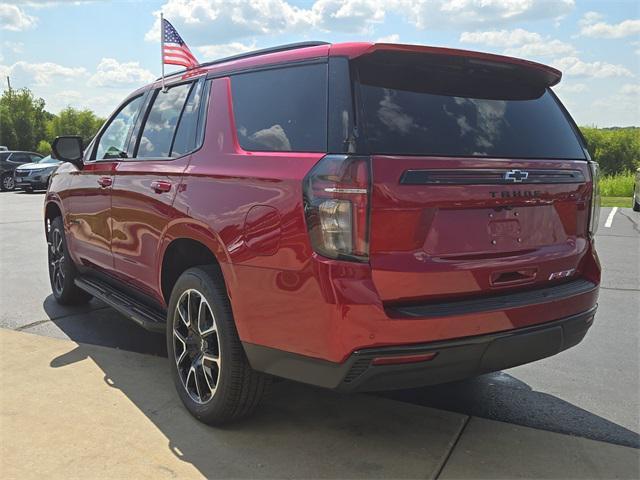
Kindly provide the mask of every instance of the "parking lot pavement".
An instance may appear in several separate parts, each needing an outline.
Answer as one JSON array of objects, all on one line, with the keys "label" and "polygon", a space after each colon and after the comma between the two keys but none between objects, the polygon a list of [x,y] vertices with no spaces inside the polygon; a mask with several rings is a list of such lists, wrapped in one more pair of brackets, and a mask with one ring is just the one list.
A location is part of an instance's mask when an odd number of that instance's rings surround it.
[{"label": "parking lot pavement", "polygon": [[0,466],[4,478],[314,478],[435,478],[441,473],[443,478],[519,478],[546,477],[633,478],[638,476],[638,451],[629,448],[530,429],[366,395],[344,395],[291,382],[280,382],[253,417],[227,428],[209,428],[194,420],[181,405],[167,374],[167,359],[0,329],[0,421],[1,425]]},{"label": "parking lot pavement", "polygon": [[[414,404],[495,420],[629,446],[640,447],[639,393],[640,281],[640,214],[620,208],[607,229],[603,225],[611,209],[604,208],[601,214],[597,245],[604,271],[599,310],[594,325],[584,341],[578,346],[549,359],[505,371],[451,384],[391,393],[386,396]],[[46,248],[41,217],[43,196],[12,192],[0,194],[0,285],[0,326],[46,336],[69,339],[82,344],[93,344],[161,356],[166,354],[162,335],[150,334],[97,301],[80,310],[58,306],[51,298],[46,268]]]}]

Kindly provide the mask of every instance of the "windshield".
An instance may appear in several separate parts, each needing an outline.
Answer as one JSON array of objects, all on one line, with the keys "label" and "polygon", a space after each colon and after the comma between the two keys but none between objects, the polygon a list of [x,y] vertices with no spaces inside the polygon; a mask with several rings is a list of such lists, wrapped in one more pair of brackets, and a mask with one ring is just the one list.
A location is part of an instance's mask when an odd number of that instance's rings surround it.
[{"label": "windshield", "polygon": [[585,159],[585,154],[574,130],[557,100],[547,88],[528,82],[526,78],[509,76],[509,72],[457,71],[451,67],[414,65],[409,61],[390,66],[365,64],[358,67],[360,109],[364,133],[370,153],[391,154],[523,158]]}]

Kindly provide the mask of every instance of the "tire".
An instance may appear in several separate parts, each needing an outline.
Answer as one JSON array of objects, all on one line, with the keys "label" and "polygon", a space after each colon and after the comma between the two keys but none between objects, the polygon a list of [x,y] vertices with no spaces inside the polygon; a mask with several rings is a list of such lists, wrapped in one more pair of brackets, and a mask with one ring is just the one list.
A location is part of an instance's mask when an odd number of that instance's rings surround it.
[{"label": "tire", "polygon": [[636,201],[636,193],[634,189],[633,204],[633,210],[637,212],[640,212],[640,203],[637,199]]},{"label": "tire", "polygon": [[167,346],[171,373],[178,393],[184,405],[195,418],[209,425],[220,425],[244,418],[254,411],[266,393],[271,381],[270,376],[251,370],[236,329],[230,304],[220,270],[213,266],[202,266],[188,269],[178,279],[171,294],[167,316]]},{"label": "tire", "polygon": [[91,295],[77,287],[74,282],[78,275],[76,268],[68,253],[62,218],[58,216],[51,221],[48,239],[48,262],[49,276],[53,295],[57,302],[64,305],[73,305],[82,304],[88,302],[92,297]]},{"label": "tire", "polygon": [[15,189],[15,182],[14,178],[12,174],[8,173],[3,175],[2,176],[0,180],[0,189],[3,191],[11,191]]},{"label": "tire", "polygon": [[34,189],[30,187],[25,187],[24,190],[26,193],[31,194],[34,192]]}]

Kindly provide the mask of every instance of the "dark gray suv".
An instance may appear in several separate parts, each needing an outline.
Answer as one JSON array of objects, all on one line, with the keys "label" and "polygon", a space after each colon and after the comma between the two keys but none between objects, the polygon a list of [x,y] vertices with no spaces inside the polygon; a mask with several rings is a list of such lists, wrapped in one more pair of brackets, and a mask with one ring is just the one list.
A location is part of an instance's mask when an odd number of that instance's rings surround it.
[{"label": "dark gray suv", "polygon": [[43,158],[43,155],[34,152],[22,151],[0,151],[0,190],[5,191],[14,190],[15,186],[14,171],[19,165],[36,162]]}]

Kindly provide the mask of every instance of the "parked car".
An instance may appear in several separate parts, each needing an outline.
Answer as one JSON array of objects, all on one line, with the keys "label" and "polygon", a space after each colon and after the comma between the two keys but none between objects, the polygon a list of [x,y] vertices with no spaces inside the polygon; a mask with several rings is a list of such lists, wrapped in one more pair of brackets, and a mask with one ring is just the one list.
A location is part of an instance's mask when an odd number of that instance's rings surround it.
[{"label": "parked car", "polygon": [[0,146],[0,152],[4,151],[8,151],[8,147],[4,146]]},{"label": "parked car", "polygon": [[14,171],[14,178],[15,186],[24,190],[30,193],[36,190],[46,190],[48,185],[50,176],[62,162],[53,158],[49,155],[31,163],[20,165]]},{"label": "parked car", "polygon": [[44,157],[37,153],[25,151],[2,151],[0,154],[0,187],[2,191],[7,191],[15,189],[14,171],[18,166],[38,161]]},{"label": "parked car", "polygon": [[634,187],[633,196],[633,210],[637,212],[640,211],[640,169],[639,167],[636,171]]},{"label": "parked car", "polygon": [[594,321],[601,270],[593,243],[599,212],[597,164],[591,161],[579,130],[550,87],[560,82],[561,72],[538,63],[475,52],[419,46],[362,43],[326,44],[317,42],[291,45],[239,55],[167,77],[165,92],[158,81],[134,92],[119,106],[84,152],[80,137],[60,137],[52,144],[58,158],[68,161],[54,172],[46,198],[45,217],[52,295],[63,304],[81,303],[95,296],[147,329],[166,332],[171,374],[186,409],[203,422],[217,424],[243,417],[257,406],[273,375],[341,391],[387,390],[447,382],[519,365],[555,354],[580,342]]}]

